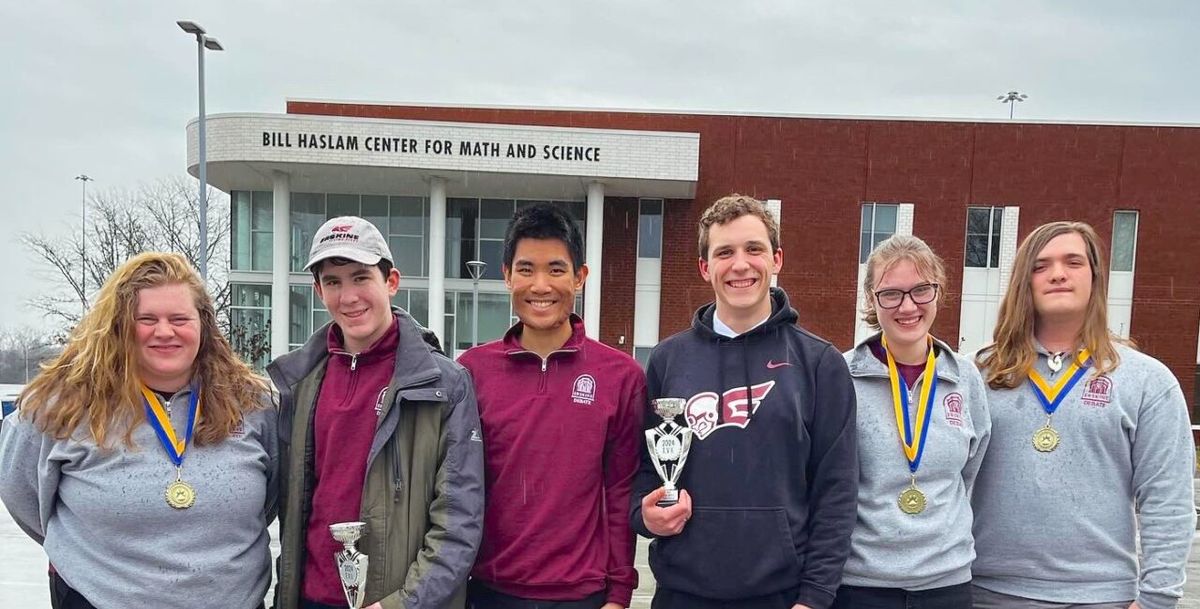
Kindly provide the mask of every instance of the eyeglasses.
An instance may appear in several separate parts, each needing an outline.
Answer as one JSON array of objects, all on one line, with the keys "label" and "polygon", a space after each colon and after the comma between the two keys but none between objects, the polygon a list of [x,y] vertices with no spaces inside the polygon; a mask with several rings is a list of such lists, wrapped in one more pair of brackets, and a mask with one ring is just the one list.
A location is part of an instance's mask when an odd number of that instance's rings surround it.
[{"label": "eyeglasses", "polygon": [[874,293],[877,305],[885,309],[892,309],[900,307],[903,302],[905,296],[909,296],[914,304],[919,305],[927,304],[933,301],[937,296],[939,285],[935,283],[926,283],[915,286],[908,290],[891,289],[881,290]]}]

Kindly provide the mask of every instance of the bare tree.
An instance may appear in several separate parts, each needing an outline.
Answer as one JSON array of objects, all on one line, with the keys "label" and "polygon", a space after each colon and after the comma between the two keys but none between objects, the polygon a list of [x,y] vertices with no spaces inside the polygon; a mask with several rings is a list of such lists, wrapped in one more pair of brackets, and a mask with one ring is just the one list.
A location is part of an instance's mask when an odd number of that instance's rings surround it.
[{"label": "bare tree", "polygon": [[[228,283],[228,239],[230,228],[229,197],[209,188],[207,217],[209,241],[206,252],[200,253],[198,192],[192,178],[172,177],[141,185],[134,191],[115,189],[98,191],[88,197],[87,229],[82,234],[77,225],[64,228],[66,236],[25,233],[21,238],[39,260],[45,263],[45,273],[59,287],[31,300],[29,304],[44,314],[63,334],[76,325],[89,304],[89,296],[129,257],[145,251],[171,251],[183,254],[198,268],[200,254],[208,261],[208,288],[213,297],[222,329],[229,337],[231,331],[229,309],[231,292]],[[263,347],[256,342],[262,339],[260,331],[238,333],[247,361],[262,360]]]},{"label": "bare tree", "polygon": [[39,365],[57,353],[55,337],[47,336],[47,332],[28,327],[0,329],[0,383],[25,384],[39,372]]}]

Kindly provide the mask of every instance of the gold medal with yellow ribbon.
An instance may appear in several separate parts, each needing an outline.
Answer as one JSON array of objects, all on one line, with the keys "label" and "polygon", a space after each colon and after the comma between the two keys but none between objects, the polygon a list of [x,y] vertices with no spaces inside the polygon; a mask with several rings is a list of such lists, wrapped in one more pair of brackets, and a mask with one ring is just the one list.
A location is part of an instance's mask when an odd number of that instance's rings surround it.
[{"label": "gold medal with yellow ribbon", "polygon": [[192,387],[189,400],[187,425],[182,440],[177,436],[166,411],[155,393],[143,385],[141,390],[145,400],[145,409],[148,422],[155,432],[166,453],[176,467],[176,479],[167,486],[165,497],[168,504],[174,509],[187,509],[194,505],[196,497],[195,489],[182,479],[182,465],[185,451],[192,438],[199,409],[199,387]]},{"label": "gold medal with yellow ribbon", "polygon": [[1029,369],[1029,383],[1047,415],[1046,424],[1035,431],[1032,440],[1035,450],[1046,453],[1054,451],[1059,445],[1061,438],[1059,433],[1052,426],[1052,416],[1065,398],[1090,367],[1090,355],[1088,349],[1081,349],[1066,372],[1053,386],[1035,369]]},{"label": "gold medal with yellow ribbon", "polygon": [[921,392],[918,402],[916,416],[909,419],[909,389],[898,369],[884,337],[881,342],[887,358],[888,372],[892,393],[895,416],[903,450],[909,465],[910,473],[910,484],[898,497],[898,503],[900,510],[907,514],[914,515],[923,512],[927,503],[925,495],[916,485],[916,476],[926,443],[930,418],[936,393],[937,378],[936,373],[936,355],[932,339],[928,336],[928,352]]}]

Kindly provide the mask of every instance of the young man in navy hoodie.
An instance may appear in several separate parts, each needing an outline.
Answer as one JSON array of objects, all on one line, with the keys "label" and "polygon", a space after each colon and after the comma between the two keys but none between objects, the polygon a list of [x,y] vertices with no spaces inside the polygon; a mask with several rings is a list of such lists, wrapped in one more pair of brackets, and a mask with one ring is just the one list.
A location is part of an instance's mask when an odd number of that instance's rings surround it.
[{"label": "young man in navy hoodie", "polygon": [[637,468],[646,394],[643,373],[632,357],[585,336],[582,319],[572,313],[575,297],[587,278],[579,230],[562,209],[545,203],[519,210],[507,228],[502,269],[518,322],[500,339],[467,351],[458,361],[471,371],[477,390],[486,449],[486,504],[483,542],[472,575],[468,607],[478,609],[620,609],[628,606],[638,578],[633,565],[634,539],[627,513],[632,481]]},{"label": "young man in navy hoodie", "polygon": [[835,347],[795,325],[798,316],[782,290],[769,285],[783,264],[778,225],[760,201],[733,194],[713,203],[699,221],[699,271],[712,286],[716,301],[698,309],[691,328],[662,341],[651,354],[646,374],[649,398],[686,398],[685,418],[693,434],[690,452],[680,478],[680,502],[667,508],[656,505],[664,493],[645,450],[632,504],[632,526],[643,536],[652,537],[649,562],[657,582],[653,609],[826,609],[832,603],[849,550],[856,513],[858,471],[855,394],[845,361]]}]

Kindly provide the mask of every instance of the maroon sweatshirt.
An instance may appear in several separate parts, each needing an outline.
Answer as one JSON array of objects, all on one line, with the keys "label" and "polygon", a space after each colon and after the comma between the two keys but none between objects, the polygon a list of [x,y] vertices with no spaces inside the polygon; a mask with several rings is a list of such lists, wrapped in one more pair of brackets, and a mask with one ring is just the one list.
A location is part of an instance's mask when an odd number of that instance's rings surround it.
[{"label": "maroon sweatshirt", "polygon": [[346,353],[340,327],[331,324],[328,336],[329,360],[317,400],[313,431],[315,443],[314,468],[315,486],[306,531],[306,550],[303,583],[303,598],[325,604],[345,605],[345,598],[336,567],[335,554],[343,549],[343,545],[335,541],[329,531],[329,524],[360,520],[362,494],[370,448],[387,389],[392,376],[399,340],[398,321],[394,320],[387,333],[369,348],[357,354]]},{"label": "maroon sweatshirt", "polygon": [[634,538],[628,517],[632,480],[639,462],[646,397],[645,380],[640,366],[630,356],[585,336],[582,319],[572,315],[572,337],[544,360],[520,345],[521,324],[512,327],[502,339],[466,351],[458,361],[473,374],[482,423],[485,449],[486,501],[483,541],[471,576],[501,593],[536,600],[577,600],[604,590],[608,601],[628,606],[638,578],[634,566]]}]

